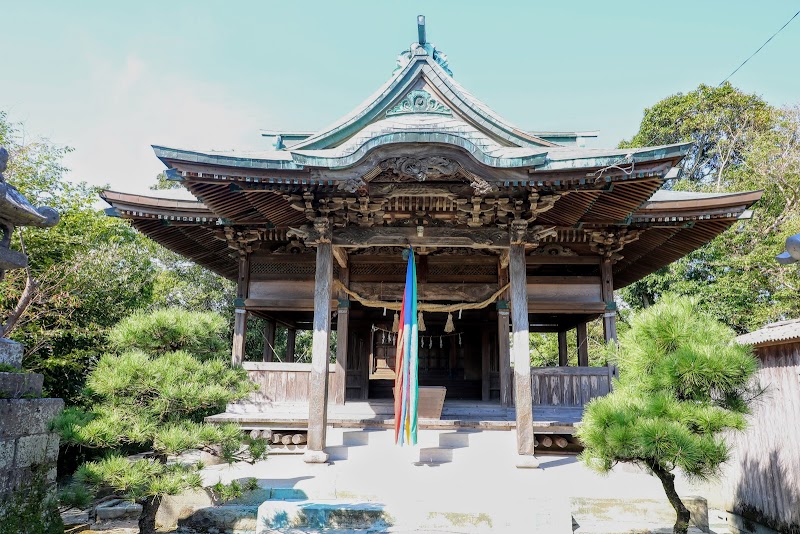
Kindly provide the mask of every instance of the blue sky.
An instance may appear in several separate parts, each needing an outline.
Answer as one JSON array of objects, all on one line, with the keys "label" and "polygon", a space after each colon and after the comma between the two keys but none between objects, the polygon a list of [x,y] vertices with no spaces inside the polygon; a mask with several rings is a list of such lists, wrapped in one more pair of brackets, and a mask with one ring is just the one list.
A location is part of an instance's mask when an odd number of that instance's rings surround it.
[{"label": "blue sky", "polygon": [[[581,2],[365,1],[244,2],[158,1],[116,2],[100,1],[48,2],[0,0],[0,46],[4,66],[0,79],[0,106],[13,120],[23,122],[28,138],[44,137],[76,149],[69,157],[70,178],[144,193],[162,167],[148,146],[154,144],[201,149],[254,149],[266,147],[258,133],[259,128],[317,130],[356,106],[390,76],[397,54],[416,38],[415,15],[426,14],[429,40],[447,55],[456,80],[515,125],[532,130],[601,130],[598,146],[613,146],[636,131],[644,108],[670,94],[692,90],[700,83],[716,85],[800,8],[799,2],[764,0],[758,2],[704,0],[660,2],[610,1]],[[732,79],[733,84],[776,105],[800,103],[800,16]]]}]

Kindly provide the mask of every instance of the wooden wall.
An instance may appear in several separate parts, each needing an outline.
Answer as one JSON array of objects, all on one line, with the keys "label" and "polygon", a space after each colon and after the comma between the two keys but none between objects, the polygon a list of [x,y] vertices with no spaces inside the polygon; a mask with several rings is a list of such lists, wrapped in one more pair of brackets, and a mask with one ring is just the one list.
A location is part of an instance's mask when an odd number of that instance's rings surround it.
[{"label": "wooden wall", "polygon": [[593,398],[607,395],[611,390],[611,380],[616,374],[616,367],[535,367],[531,368],[532,398],[533,406],[583,406]]},{"label": "wooden wall", "polygon": [[[250,396],[250,402],[295,402],[299,403],[308,402],[309,396],[309,387],[311,364],[272,362],[244,362],[243,367],[248,373],[249,379],[259,386],[258,390]],[[329,364],[329,401],[333,403],[333,389],[335,368],[335,364]]]},{"label": "wooden wall", "polygon": [[767,388],[765,394],[754,403],[752,415],[748,417],[750,425],[745,432],[731,434],[729,442],[733,447],[732,458],[725,467],[722,479],[723,494],[728,510],[771,526],[782,532],[800,532],[800,343],[785,343],[756,349],[756,353],[762,363],[757,376],[761,386]]}]

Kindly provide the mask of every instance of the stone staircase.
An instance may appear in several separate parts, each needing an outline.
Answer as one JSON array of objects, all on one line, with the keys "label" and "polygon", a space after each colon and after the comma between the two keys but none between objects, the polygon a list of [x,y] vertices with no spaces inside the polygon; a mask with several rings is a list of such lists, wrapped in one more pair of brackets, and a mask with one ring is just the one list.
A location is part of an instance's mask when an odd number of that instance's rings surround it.
[{"label": "stone staircase", "polygon": [[399,447],[394,444],[394,434],[393,430],[369,429],[329,429],[327,442],[333,444],[326,448],[331,462],[344,461],[379,463],[400,462],[410,462],[416,464],[446,464],[457,460],[467,463],[473,460],[501,455],[508,457],[511,462],[515,454],[516,434],[512,431],[449,430],[420,432],[417,447]]},{"label": "stone staircase", "polygon": [[[328,428],[327,449],[333,467],[347,469],[337,477],[335,495],[304,489],[302,500],[267,500],[258,508],[257,534],[285,532],[289,529],[349,529],[373,532],[455,532],[467,534],[481,532],[527,532],[532,524],[539,525],[538,532],[572,532],[568,500],[544,497],[534,501],[520,500],[514,488],[497,479],[493,499],[486,499],[483,492],[492,484],[490,473],[483,472],[482,465],[504,462],[513,473],[516,441],[516,433],[507,431],[449,430],[419,432],[419,445],[412,447],[395,446],[393,430]],[[444,469],[464,481],[445,486],[441,485],[451,477],[439,469]]]}]

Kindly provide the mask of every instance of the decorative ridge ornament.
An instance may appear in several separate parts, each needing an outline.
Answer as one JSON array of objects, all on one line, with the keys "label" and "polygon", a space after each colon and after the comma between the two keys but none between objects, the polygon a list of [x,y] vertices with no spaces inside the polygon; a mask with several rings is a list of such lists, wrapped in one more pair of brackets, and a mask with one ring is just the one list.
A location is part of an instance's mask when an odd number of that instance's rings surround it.
[{"label": "decorative ridge ornament", "polygon": [[412,43],[408,50],[402,51],[398,56],[396,66],[392,74],[395,74],[406,66],[415,55],[430,55],[433,59],[451,78],[453,74],[449,67],[447,56],[436,48],[435,46],[427,41],[425,25],[425,18],[422,14],[417,17],[418,42]]},{"label": "decorative ridge ornament", "polygon": [[452,110],[443,104],[426,91],[418,89],[409,92],[405,96],[398,104],[386,111],[386,116],[393,116],[418,113],[446,115],[452,115]]}]

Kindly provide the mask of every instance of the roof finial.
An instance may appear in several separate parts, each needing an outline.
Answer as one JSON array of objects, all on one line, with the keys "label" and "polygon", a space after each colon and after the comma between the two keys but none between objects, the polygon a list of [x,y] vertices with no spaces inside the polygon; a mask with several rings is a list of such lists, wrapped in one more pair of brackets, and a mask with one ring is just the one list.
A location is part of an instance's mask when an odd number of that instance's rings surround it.
[{"label": "roof finial", "polygon": [[423,47],[426,43],[425,15],[418,15],[417,19],[418,31],[418,43]]}]

